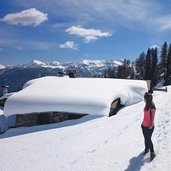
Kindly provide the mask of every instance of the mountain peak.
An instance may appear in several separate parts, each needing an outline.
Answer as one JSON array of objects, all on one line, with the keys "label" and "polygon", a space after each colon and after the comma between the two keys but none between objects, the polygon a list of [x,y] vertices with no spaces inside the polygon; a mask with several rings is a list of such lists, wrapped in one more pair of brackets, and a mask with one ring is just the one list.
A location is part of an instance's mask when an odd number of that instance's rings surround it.
[{"label": "mountain peak", "polygon": [[35,59],[30,62],[31,65],[42,66],[47,65],[43,62],[38,60],[35,60]]},{"label": "mountain peak", "polygon": [[4,67],[1,63],[0,65],[0,69],[4,69],[5,67],[5,65]]}]

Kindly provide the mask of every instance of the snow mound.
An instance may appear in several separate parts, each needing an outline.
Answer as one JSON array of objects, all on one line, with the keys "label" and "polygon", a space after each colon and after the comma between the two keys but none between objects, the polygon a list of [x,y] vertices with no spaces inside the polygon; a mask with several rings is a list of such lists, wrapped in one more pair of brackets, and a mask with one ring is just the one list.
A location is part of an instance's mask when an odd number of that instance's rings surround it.
[{"label": "snow mound", "polygon": [[30,81],[25,84],[23,90],[16,93],[9,97],[5,104],[4,109],[4,115],[8,116],[15,114],[22,114],[40,112],[47,112],[52,111],[65,112],[85,114],[102,115],[108,115],[110,111],[111,104],[116,98],[121,98],[121,104],[126,105],[130,105],[138,102],[142,100],[144,94],[147,90],[147,85],[145,81],[135,80],[116,79],[94,78],[74,78],[58,77],[50,76],[36,79]]}]

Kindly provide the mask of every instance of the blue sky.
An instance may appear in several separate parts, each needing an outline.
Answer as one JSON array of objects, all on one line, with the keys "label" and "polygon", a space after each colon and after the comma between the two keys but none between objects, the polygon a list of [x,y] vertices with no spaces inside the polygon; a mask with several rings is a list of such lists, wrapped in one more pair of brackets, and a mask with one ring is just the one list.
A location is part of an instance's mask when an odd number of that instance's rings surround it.
[{"label": "blue sky", "polygon": [[27,63],[34,59],[40,60],[46,62],[58,61],[61,62],[80,61],[84,59],[114,59],[125,58],[134,61],[142,51],[145,51],[154,44],[158,45],[159,47],[166,41],[170,44],[171,30],[171,2],[168,0],[149,0],[97,0],[95,1],[89,0],[20,0],[0,0],[0,63],[5,65],[10,64],[18,64]]}]

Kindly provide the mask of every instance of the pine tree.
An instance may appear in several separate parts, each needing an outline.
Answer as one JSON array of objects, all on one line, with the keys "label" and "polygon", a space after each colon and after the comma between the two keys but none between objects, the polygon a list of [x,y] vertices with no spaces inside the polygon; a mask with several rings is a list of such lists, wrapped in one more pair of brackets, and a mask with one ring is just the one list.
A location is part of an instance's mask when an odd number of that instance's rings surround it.
[{"label": "pine tree", "polygon": [[131,74],[132,68],[130,60],[124,59],[123,65],[118,66],[117,70],[118,68],[117,73],[117,78],[122,78],[126,79],[127,78],[131,78]]},{"label": "pine tree", "polygon": [[104,78],[115,78],[116,76],[116,68],[114,67],[112,68],[108,68],[108,69],[104,71]]},{"label": "pine tree", "polygon": [[136,79],[135,65],[135,64],[136,63],[132,62],[130,70],[130,78],[132,79]]},{"label": "pine tree", "polygon": [[145,75],[145,60],[146,54],[143,52],[142,52],[139,57],[135,62],[136,76],[136,78],[141,80],[144,79]]},{"label": "pine tree", "polygon": [[161,59],[159,67],[159,72],[161,79],[161,80],[165,80],[166,78],[166,67],[167,59],[168,51],[168,47],[167,42],[164,42],[164,43],[161,50]]},{"label": "pine tree", "polygon": [[107,78],[107,70],[105,68],[103,75],[104,78]]},{"label": "pine tree", "polygon": [[166,71],[166,74],[165,81],[164,85],[171,85],[171,44],[170,44],[167,57]]},{"label": "pine tree", "polygon": [[153,87],[157,84],[158,80],[158,65],[157,67],[158,61],[158,52],[156,47],[155,49],[151,49],[152,64],[151,71],[151,86]]},{"label": "pine tree", "polygon": [[145,73],[144,80],[151,80],[151,62],[152,64],[151,59],[151,52],[150,48],[149,48],[146,55],[145,64]]},{"label": "pine tree", "polygon": [[119,65],[117,68],[117,72],[116,77],[119,78],[124,78],[123,74],[124,76],[124,69],[123,65]]}]

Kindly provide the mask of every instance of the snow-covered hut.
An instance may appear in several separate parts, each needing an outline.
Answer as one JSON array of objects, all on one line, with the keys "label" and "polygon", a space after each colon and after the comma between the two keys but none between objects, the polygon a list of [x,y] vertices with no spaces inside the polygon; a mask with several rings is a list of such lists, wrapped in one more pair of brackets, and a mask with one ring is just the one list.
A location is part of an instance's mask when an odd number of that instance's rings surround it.
[{"label": "snow-covered hut", "polygon": [[24,86],[22,90],[14,94],[8,98],[5,104],[4,109],[4,115],[8,116],[18,114],[40,113],[43,112],[64,112],[82,114],[100,115],[104,115],[108,116],[111,109],[111,105],[115,100],[119,98],[122,105],[130,105],[138,102],[143,99],[143,95],[147,90],[147,86],[146,81],[135,80],[119,79],[95,78],[77,78],[59,77],[49,76],[32,80],[27,82]]}]

